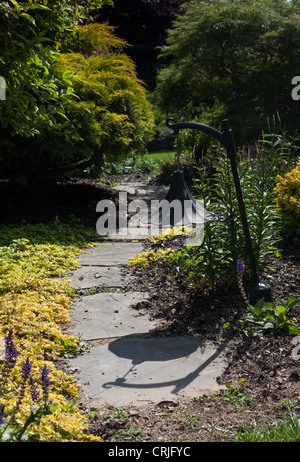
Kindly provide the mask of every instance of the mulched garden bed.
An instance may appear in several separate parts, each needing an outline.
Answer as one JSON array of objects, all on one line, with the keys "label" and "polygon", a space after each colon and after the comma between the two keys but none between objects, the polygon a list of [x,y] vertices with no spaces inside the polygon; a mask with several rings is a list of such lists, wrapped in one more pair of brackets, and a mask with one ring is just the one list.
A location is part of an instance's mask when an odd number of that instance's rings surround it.
[{"label": "mulched garden bed", "polygon": [[[238,430],[246,426],[251,427],[270,424],[271,417],[282,415],[282,399],[300,403],[300,354],[295,358],[295,346],[292,342],[293,337],[271,332],[263,337],[249,339],[222,327],[225,322],[237,323],[245,313],[245,306],[238,290],[234,289],[227,293],[221,291],[214,293],[206,289],[187,284],[180,273],[175,278],[158,262],[150,266],[136,270],[128,268],[123,270],[133,274],[132,289],[147,290],[150,294],[149,299],[136,307],[160,321],[160,327],[151,333],[155,336],[199,335],[209,339],[220,345],[228,341],[230,345],[227,355],[228,366],[223,376],[219,378],[220,384],[228,383],[242,394],[236,401],[228,398],[227,392],[177,403],[159,403],[155,406],[141,408],[132,407],[121,413],[111,408],[99,410],[91,422],[90,431],[103,437],[104,441],[234,441]],[[97,218],[96,203],[104,198],[117,201],[118,193],[108,183],[100,185],[97,180],[79,179],[66,179],[51,184],[25,189],[12,185],[5,181],[0,182],[1,223],[19,223],[23,220],[29,223],[52,221],[57,217],[62,221],[69,221],[72,216],[80,219],[83,225],[94,228]],[[280,245],[283,249],[282,258],[273,261],[273,271],[262,277],[271,285],[273,298],[283,298],[300,293],[300,249],[285,241]],[[300,306],[296,306],[288,314],[290,320],[300,327]],[[175,248],[180,248],[184,243],[180,237],[170,244]],[[133,178],[126,176],[121,181],[135,181],[144,180],[143,176]],[[86,412],[93,410],[81,409]]]}]

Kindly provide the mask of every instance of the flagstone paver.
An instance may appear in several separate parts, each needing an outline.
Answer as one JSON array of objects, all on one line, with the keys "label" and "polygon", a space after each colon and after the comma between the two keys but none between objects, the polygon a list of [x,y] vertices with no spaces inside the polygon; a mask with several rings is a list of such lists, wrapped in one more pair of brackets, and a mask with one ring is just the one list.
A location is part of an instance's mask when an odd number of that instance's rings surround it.
[{"label": "flagstone paver", "polygon": [[87,251],[79,256],[78,260],[81,265],[90,266],[115,266],[126,265],[131,257],[139,253],[143,250],[143,245],[139,242],[106,242]]},{"label": "flagstone paver", "polygon": [[100,293],[82,297],[74,302],[70,320],[72,324],[70,331],[73,335],[81,335],[82,339],[88,341],[98,339],[102,339],[129,335],[133,333],[138,334],[147,333],[156,326],[156,323],[150,320],[145,316],[140,315],[139,310],[136,310],[132,307],[139,302],[147,298],[147,294],[143,293]]},{"label": "flagstone paver", "polygon": [[87,289],[103,287],[118,288],[124,287],[130,284],[131,278],[122,274],[122,269],[116,266],[107,267],[97,266],[84,266],[80,268],[73,272],[66,274],[65,277],[71,281],[71,285],[76,289]]}]

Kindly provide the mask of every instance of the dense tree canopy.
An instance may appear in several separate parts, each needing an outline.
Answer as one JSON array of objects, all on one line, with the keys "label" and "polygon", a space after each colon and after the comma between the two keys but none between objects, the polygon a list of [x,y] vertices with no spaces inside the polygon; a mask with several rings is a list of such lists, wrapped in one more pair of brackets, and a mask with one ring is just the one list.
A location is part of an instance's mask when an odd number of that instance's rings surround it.
[{"label": "dense tree canopy", "polygon": [[300,28],[299,1],[290,2],[273,0],[209,0],[205,1],[195,0],[186,5],[186,13],[178,17],[168,35],[167,43],[161,55],[171,60],[170,64],[159,73],[157,91],[160,106],[166,115],[201,120],[206,123],[217,124],[224,118],[229,118],[239,143],[253,140],[267,125],[267,119],[278,113],[284,128],[293,131],[299,127],[300,105],[291,98],[292,78],[300,73]]}]

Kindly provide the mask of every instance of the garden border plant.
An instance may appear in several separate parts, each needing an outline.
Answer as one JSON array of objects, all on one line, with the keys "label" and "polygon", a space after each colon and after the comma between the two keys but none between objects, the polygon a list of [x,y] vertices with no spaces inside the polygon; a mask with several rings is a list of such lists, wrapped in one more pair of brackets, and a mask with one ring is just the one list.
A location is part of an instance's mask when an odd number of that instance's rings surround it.
[{"label": "garden border plant", "polygon": [[[79,266],[76,257],[86,248],[94,245],[95,233],[75,223],[69,225],[57,220],[53,223],[13,226],[0,226],[0,259],[1,263],[0,286],[0,338],[5,338],[6,349],[4,357],[0,362],[0,410],[1,416],[0,441],[101,441],[101,438],[87,435],[88,422],[75,405],[78,395],[78,388],[73,378],[57,368],[55,361],[66,354],[75,354],[85,348],[80,339],[63,333],[62,327],[68,321],[69,311],[75,293],[68,280],[60,280],[53,277],[62,277],[66,272]],[[42,398],[39,402],[38,391]]]}]

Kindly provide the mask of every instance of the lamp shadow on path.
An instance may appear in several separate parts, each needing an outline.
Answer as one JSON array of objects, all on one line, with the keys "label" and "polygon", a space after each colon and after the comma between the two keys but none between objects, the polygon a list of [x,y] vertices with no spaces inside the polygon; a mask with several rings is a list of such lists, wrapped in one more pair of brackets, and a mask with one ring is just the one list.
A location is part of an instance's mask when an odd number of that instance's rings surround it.
[{"label": "lamp shadow on path", "polygon": [[[113,381],[103,384],[104,388],[120,387],[125,388],[147,389],[148,388],[160,388],[173,386],[172,394],[176,394],[187,387],[191,383],[214,361],[221,355],[228,343],[228,341],[223,342],[219,348],[215,350],[211,349],[211,354],[202,362],[201,359],[207,349],[206,343],[199,340],[184,337],[178,338],[174,337],[164,338],[138,338],[134,336],[135,339],[128,337],[124,339],[117,339],[109,344],[109,350],[118,357],[121,357],[132,360],[132,364],[123,377],[118,377]],[[160,382],[142,383],[132,383],[127,378],[128,374],[137,366],[143,363],[150,362],[148,363],[173,361],[182,358],[188,359],[190,355],[195,353],[199,349],[199,362],[201,362],[196,368],[184,376]],[[178,373],[180,373],[180,363],[178,363]],[[152,340],[152,346],[149,345],[149,340]],[[197,356],[195,356],[195,361],[197,364]]]}]

